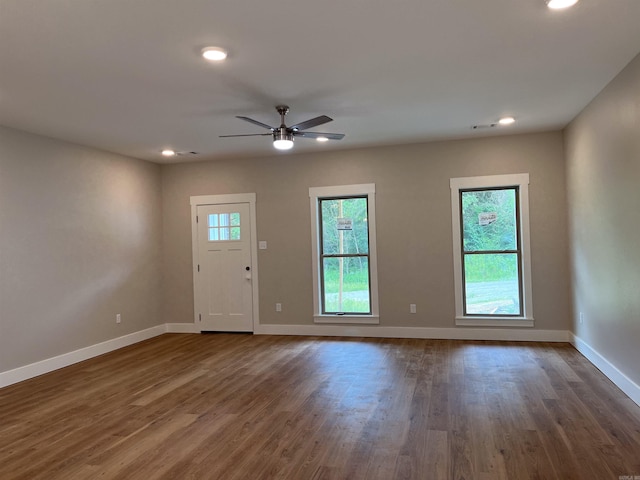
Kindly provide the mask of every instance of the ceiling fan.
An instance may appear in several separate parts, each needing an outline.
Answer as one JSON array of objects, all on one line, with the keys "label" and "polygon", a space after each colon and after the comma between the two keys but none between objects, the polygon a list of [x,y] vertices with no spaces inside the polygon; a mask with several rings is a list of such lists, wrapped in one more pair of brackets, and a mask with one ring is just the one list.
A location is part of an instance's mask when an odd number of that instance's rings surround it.
[{"label": "ceiling fan", "polygon": [[309,132],[304,130],[327,123],[334,120],[326,115],[322,115],[288,127],[285,124],[284,117],[289,111],[289,107],[285,105],[279,105],[275,107],[281,118],[281,122],[280,127],[274,127],[245,116],[237,116],[235,117],[272,131],[269,133],[249,134],[227,135],[221,135],[220,137],[268,136],[273,136],[273,144],[276,149],[287,150],[292,148],[294,137],[314,138],[319,141],[334,140],[341,140],[346,135],[335,133],[331,133]]}]

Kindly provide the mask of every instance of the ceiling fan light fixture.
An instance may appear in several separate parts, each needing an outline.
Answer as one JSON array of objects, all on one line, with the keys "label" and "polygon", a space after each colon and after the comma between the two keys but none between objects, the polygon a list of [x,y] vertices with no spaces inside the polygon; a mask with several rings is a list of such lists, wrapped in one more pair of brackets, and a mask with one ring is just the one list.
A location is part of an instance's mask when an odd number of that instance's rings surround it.
[{"label": "ceiling fan light fixture", "polygon": [[212,61],[221,61],[227,58],[228,52],[224,49],[219,47],[215,47],[211,46],[212,47],[205,47],[202,51],[202,56],[206,59]]},{"label": "ceiling fan light fixture", "polygon": [[290,150],[293,146],[293,140],[289,139],[278,139],[274,140],[273,145],[276,149],[281,150]]},{"label": "ceiling fan light fixture", "polygon": [[327,137],[323,136],[320,136],[316,138],[317,142],[328,142],[329,139]]},{"label": "ceiling fan light fixture", "polygon": [[176,155],[176,152],[173,150],[169,149],[165,149],[163,150],[162,150],[161,154],[166,157],[170,157]]},{"label": "ceiling fan light fixture", "polygon": [[274,132],[273,135],[274,140],[273,145],[276,149],[281,150],[290,150],[293,146],[293,135],[287,132],[285,127],[279,130]]},{"label": "ceiling fan light fixture", "polygon": [[546,5],[547,3],[548,8],[556,10],[559,9],[563,9],[568,8],[576,4],[579,0],[546,0]]}]

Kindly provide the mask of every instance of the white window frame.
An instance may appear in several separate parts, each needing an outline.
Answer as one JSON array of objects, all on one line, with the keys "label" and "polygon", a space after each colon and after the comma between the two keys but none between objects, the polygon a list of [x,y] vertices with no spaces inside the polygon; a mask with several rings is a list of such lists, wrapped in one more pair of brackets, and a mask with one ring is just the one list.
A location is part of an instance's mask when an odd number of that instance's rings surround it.
[{"label": "white window frame", "polygon": [[[314,323],[348,324],[379,324],[377,265],[375,206],[375,184],[360,184],[356,185],[317,187],[309,188],[311,223],[312,257]],[[335,197],[348,197],[351,196],[366,196],[368,204],[367,220],[369,231],[369,263],[371,310],[370,314],[356,315],[322,314],[320,271],[319,262],[321,245],[318,228],[319,224],[319,199]]]},{"label": "white window frame", "polygon": [[[452,216],[453,256],[455,291],[455,321],[457,326],[486,326],[490,327],[507,326],[534,327],[532,296],[530,237],[528,188],[529,184],[529,173],[517,174],[455,178],[450,178]],[[520,212],[521,256],[522,282],[522,290],[523,316],[503,316],[499,318],[492,316],[483,317],[477,315],[465,316],[463,306],[463,287],[460,212],[460,190],[472,189],[497,188],[503,187],[518,187]]]}]

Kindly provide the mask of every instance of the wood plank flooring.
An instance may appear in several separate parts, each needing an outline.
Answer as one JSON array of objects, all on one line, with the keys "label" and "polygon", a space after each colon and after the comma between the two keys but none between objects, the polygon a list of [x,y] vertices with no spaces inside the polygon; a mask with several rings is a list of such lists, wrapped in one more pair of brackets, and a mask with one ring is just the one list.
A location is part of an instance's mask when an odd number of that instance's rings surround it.
[{"label": "wood plank flooring", "polygon": [[169,334],[0,390],[0,476],[1,480],[150,479],[327,479],[611,480],[640,474],[640,409],[569,344],[257,336],[219,334],[203,335]]}]

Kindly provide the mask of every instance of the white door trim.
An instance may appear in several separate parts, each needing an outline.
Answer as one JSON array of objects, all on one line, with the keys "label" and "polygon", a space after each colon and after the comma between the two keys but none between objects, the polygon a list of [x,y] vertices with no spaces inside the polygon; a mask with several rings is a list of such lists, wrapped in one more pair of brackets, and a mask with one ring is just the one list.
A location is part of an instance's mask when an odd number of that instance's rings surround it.
[{"label": "white door trim", "polygon": [[251,256],[252,288],[253,326],[253,332],[256,332],[259,322],[259,301],[258,278],[258,258],[256,222],[256,193],[246,193],[244,194],[204,195],[190,197],[191,213],[192,241],[192,260],[194,296],[194,325],[198,326],[198,313],[195,308],[196,302],[197,267],[199,258],[198,245],[197,218],[197,207],[201,205],[213,205],[243,203],[248,203],[250,208],[251,236],[250,240]]}]

